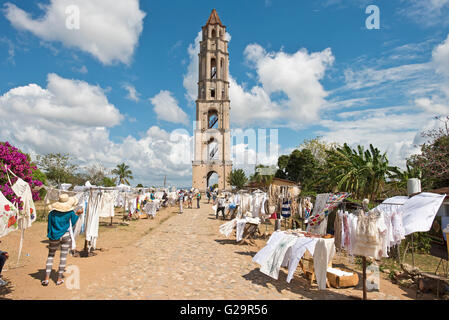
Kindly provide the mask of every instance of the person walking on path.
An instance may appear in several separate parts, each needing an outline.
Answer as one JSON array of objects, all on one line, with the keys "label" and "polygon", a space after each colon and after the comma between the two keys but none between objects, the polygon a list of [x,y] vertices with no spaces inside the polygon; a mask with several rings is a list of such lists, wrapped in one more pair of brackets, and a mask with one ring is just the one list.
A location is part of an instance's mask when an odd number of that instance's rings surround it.
[{"label": "person walking on path", "polygon": [[168,196],[166,192],[164,191],[162,198],[163,202],[162,205],[163,207],[167,207],[168,205]]},{"label": "person walking on path", "polygon": [[4,286],[8,283],[2,279],[2,270],[6,262],[6,261],[9,257],[8,253],[0,250],[0,287]]},{"label": "person walking on path", "polygon": [[223,216],[223,220],[225,220],[225,207],[226,201],[225,197],[221,195],[222,196],[219,196],[217,204],[216,219],[218,219],[219,213],[221,211]]},{"label": "person walking on path", "polygon": [[52,269],[55,254],[59,246],[61,246],[60,260],[57,284],[58,285],[64,284],[63,275],[65,269],[68,252],[72,245],[72,241],[74,241],[73,230],[77,221],[78,221],[79,215],[83,213],[83,209],[78,209],[75,214],[75,207],[78,201],[75,197],[70,197],[66,194],[61,194],[59,197],[59,201],[51,205],[48,220],[47,236],[50,240],[48,257],[46,264],[46,274],[45,278],[42,282],[43,287],[49,285],[49,280]]},{"label": "person walking on path", "polygon": [[216,203],[217,197],[217,191],[213,191],[212,194],[213,205],[217,204]]},{"label": "person walking on path", "polygon": [[184,197],[184,193],[182,189],[179,194],[179,200],[180,212],[178,213],[182,214],[183,212],[183,207]]},{"label": "person walking on path", "polygon": [[210,203],[211,195],[210,191],[208,189],[206,192],[206,196],[208,200],[208,205]]},{"label": "person walking on path", "polygon": [[188,208],[191,209],[192,209],[193,205],[192,203],[193,201],[193,192],[191,191],[189,191],[187,195],[188,196],[187,200],[188,204]]},{"label": "person walking on path", "polygon": [[198,210],[200,207],[201,193],[198,191],[196,195],[197,205]]}]

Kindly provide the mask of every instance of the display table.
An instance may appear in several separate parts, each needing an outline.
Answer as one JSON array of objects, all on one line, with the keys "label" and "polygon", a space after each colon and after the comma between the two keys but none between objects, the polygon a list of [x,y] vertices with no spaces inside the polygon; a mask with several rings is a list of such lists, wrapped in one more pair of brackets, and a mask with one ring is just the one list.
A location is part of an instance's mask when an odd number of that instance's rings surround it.
[{"label": "display table", "polygon": [[[289,284],[301,260],[308,261],[307,269],[302,262],[306,276],[308,271],[311,276],[312,280],[316,279],[319,289],[324,290],[326,286],[327,267],[332,265],[332,260],[335,253],[334,238],[324,238],[307,236],[305,232],[301,233],[290,233],[283,231],[277,231],[272,234],[265,247],[260,250],[252,260],[261,265],[260,271],[276,280],[278,277],[280,266],[288,267],[287,281]],[[310,254],[303,259],[307,251]]]}]

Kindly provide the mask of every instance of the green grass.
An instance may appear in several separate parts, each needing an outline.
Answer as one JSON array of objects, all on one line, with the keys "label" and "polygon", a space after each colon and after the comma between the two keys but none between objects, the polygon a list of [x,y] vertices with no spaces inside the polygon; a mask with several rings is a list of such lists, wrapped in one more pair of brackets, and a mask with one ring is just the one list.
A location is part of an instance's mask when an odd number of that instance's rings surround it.
[{"label": "green grass", "polygon": [[[432,256],[433,255],[418,253],[414,253],[415,263],[415,267],[419,268],[423,272],[434,273],[440,261],[440,258]],[[382,267],[392,270],[396,270],[400,271],[401,270],[400,266],[396,260],[392,258],[386,258],[382,260]],[[405,258],[404,263],[412,265],[412,254],[408,253]],[[440,275],[444,275],[443,263],[447,263],[444,260],[443,261],[439,268],[438,273]]]}]

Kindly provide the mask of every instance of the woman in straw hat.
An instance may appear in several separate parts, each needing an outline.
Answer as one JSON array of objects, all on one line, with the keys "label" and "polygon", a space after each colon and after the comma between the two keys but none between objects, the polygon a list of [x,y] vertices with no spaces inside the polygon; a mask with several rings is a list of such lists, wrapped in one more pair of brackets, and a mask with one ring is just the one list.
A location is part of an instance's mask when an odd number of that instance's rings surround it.
[{"label": "woman in straw hat", "polygon": [[73,229],[79,217],[83,212],[82,208],[74,212],[78,200],[74,197],[70,197],[66,194],[61,194],[59,197],[59,201],[50,206],[50,212],[48,218],[48,237],[50,241],[49,250],[46,266],[46,276],[42,283],[43,287],[48,285],[53,263],[54,257],[59,245],[61,245],[61,249],[59,269],[57,283],[58,286],[65,282],[62,278],[65,270],[67,255],[71,246],[73,237]]}]

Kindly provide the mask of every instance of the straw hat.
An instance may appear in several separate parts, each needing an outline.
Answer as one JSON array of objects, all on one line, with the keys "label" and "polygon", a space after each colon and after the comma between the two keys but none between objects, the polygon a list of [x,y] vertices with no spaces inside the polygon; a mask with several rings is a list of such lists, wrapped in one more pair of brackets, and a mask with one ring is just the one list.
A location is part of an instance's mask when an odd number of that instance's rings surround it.
[{"label": "straw hat", "polygon": [[75,207],[78,201],[75,197],[69,197],[68,194],[62,194],[60,195],[59,196],[59,201],[54,203],[49,206],[50,210],[55,210],[61,212],[66,212],[74,210]]}]

